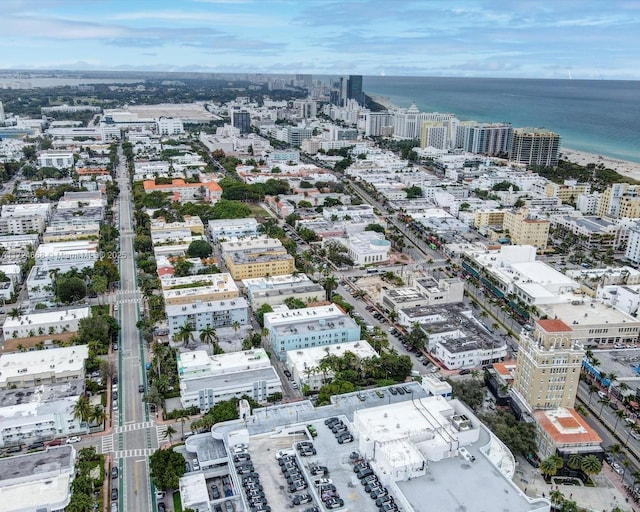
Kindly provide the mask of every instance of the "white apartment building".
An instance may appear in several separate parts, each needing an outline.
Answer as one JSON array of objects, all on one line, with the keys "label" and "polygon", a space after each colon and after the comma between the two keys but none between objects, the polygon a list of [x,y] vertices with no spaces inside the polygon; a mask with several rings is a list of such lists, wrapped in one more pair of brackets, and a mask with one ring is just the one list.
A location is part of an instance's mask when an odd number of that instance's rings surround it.
[{"label": "white apartment building", "polygon": [[397,312],[402,309],[409,308],[423,307],[462,302],[464,291],[464,282],[458,278],[442,279],[436,282],[433,278],[415,279],[412,286],[402,287],[382,286],[380,293],[380,303],[387,309]]},{"label": "white apartment building", "polygon": [[45,219],[40,216],[20,216],[16,217],[0,217],[0,235],[21,235],[37,233],[39,234],[43,233],[45,226]]},{"label": "white apartment building", "polygon": [[201,274],[179,277],[165,276],[161,278],[162,291],[165,305],[190,305],[194,303],[203,302],[233,299],[239,296],[239,289],[229,273],[219,273],[217,274]]},{"label": "white apartment building", "polygon": [[84,363],[88,356],[88,347],[84,345],[77,345],[69,347],[64,347],[33,351],[8,353],[0,354],[0,389],[30,387],[71,381],[79,379],[83,380],[85,376],[85,370]]},{"label": "white apartment building", "polygon": [[208,232],[210,237],[213,242],[237,238],[256,236],[258,235],[258,224],[255,218],[242,218],[238,219],[220,219],[210,220],[208,224]]},{"label": "white apartment building", "polygon": [[37,249],[35,255],[36,264],[46,266],[51,269],[59,269],[62,273],[67,271],[74,267],[81,270],[86,267],[92,267],[95,262],[99,259],[98,248],[98,242],[90,240],[83,240],[81,241],[73,241],[45,243],[40,245]]},{"label": "white apartment building", "polygon": [[634,316],[637,312],[640,305],[640,285],[606,285],[604,286],[599,286],[596,291],[596,300],[605,304],[610,305],[629,315]]},{"label": "white apartment building", "polygon": [[180,379],[180,392],[181,404],[183,408],[198,407],[203,414],[219,402],[247,395],[258,402],[266,402],[268,396],[273,394],[282,392],[281,382],[264,349],[260,348],[247,351],[229,353],[209,356],[206,351],[200,350],[180,353],[177,360],[178,372]]},{"label": "white apartment building", "polygon": [[38,216],[44,218],[45,222],[51,218],[53,207],[52,203],[29,203],[27,204],[15,204],[3,205],[0,216],[1,218],[10,217],[31,217]]},{"label": "white apartment building", "polygon": [[76,451],[71,445],[52,447],[46,451],[34,452],[0,459],[0,486],[3,502],[3,508],[5,512],[43,511],[63,511],[71,501],[71,485],[75,477],[76,471],[75,463]]},{"label": "white apartment building", "polygon": [[353,260],[355,265],[363,265],[376,264],[388,261],[391,249],[391,243],[385,239],[384,235],[373,231],[364,231],[362,232],[353,234],[349,236],[347,243],[348,255]]},{"label": "white apartment building", "polygon": [[162,136],[179,135],[184,133],[184,128],[182,120],[178,118],[166,117],[160,117],[157,121],[157,133]]},{"label": "white apartment building", "polygon": [[378,358],[379,354],[375,351],[367,341],[362,340],[288,351],[286,355],[286,365],[291,371],[293,381],[297,383],[301,389],[308,389],[312,391],[316,391],[334,377],[333,372],[322,365],[322,360],[329,355],[338,357],[342,357],[348,352],[354,355],[360,360],[370,358]]},{"label": "white apartment building", "polygon": [[636,264],[640,264],[640,222],[628,227],[628,238],[627,245],[624,257]]},{"label": "white apartment building", "polygon": [[281,360],[286,360],[286,351],[328,345],[361,340],[361,330],[358,324],[341,309],[336,305],[332,305],[310,307],[302,309],[292,310],[284,309],[277,312],[265,313],[264,318],[264,326],[269,332],[269,342],[274,352]]},{"label": "white apartment building", "polygon": [[212,327],[214,328],[231,326],[237,323],[242,326],[248,324],[248,304],[245,298],[239,297],[234,299],[224,300],[215,300],[204,302],[196,302],[186,305],[172,305],[165,308],[167,316],[167,321],[172,338],[177,334],[182,326],[186,324],[191,325],[194,330],[194,335],[207,327]]},{"label": "white apartment building", "polygon": [[307,303],[321,301],[325,299],[325,290],[321,285],[313,282],[304,274],[293,275],[289,274],[286,275],[254,278],[242,280],[244,289],[253,310],[257,310],[264,304],[274,305],[284,304],[285,300],[289,298],[295,298]]},{"label": "white apartment building", "polygon": [[54,438],[89,433],[89,425],[74,417],[74,408],[80,395],[68,396],[52,401],[42,401],[37,399],[47,391],[41,386],[35,389],[35,397],[30,400],[15,403],[9,406],[0,407],[0,446],[8,446],[20,444],[28,444],[38,441],[50,440]]},{"label": "white apartment building", "polygon": [[90,307],[81,307],[67,310],[34,312],[22,315],[17,318],[11,318],[9,315],[5,320],[3,326],[3,333],[5,340],[23,338],[31,338],[37,336],[58,334],[59,333],[72,333],[78,331],[79,321],[84,318],[88,318],[91,314]]},{"label": "white apartment building", "polygon": [[166,161],[152,160],[148,161],[136,160],[134,164],[134,181],[153,179],[157,177],[161,177],[168,178],[169,174],[170,163]]},{"label": "white apartment building", "polygon": [[72,168],[74,165],[74,154],[72,151],[52,150],[50,151],[43,151],[38,154],[38,165],[41,167],[54,167],[59,169]]}]

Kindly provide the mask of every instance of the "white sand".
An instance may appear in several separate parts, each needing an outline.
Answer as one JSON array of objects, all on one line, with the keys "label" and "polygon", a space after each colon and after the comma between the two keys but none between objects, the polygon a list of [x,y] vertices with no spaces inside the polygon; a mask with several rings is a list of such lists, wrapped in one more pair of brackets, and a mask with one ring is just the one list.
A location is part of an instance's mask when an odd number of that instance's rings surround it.
[{"label": "white sand", "polygon": [[620,174],[631,178],[640,181],[640,163],[626,161],[577,150],[566,148],[560,148],[560,159],[565,159],[580,165],[586,165],[590,163],[601,164],[606,168],[614,170]]}]

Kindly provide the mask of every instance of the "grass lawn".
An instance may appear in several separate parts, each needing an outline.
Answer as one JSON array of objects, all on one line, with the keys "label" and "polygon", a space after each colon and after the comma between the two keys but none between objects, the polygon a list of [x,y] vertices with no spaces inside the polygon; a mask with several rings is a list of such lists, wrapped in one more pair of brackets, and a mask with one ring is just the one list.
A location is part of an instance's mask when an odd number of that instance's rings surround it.
[{"label": "grass lawn", "polygon": [[271,216],[267,211],[258,204],[250,203],[245,203],[245,205],[249,207],[251,210],[250,216],[253,217],[257,217],[270,218]]},{"label": "grass lawn", "polygon": [[177,490],[176,492],[173,493],[174,512],[182,512],[182,506],[180,494]]}]

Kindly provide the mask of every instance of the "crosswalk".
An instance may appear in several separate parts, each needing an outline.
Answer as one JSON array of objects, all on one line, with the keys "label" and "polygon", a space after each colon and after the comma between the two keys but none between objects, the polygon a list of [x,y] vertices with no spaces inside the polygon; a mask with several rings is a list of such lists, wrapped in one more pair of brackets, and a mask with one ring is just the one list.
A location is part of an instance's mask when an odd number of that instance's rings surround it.
[{"label": "crosswalk", "polygon": [[132,449],[117,451],[114,454],[114,458],[118,459],[119,458],[143,457],[151,456],[156,450],[152,448],[141,449],[139,448],[137,449]]},{"label": "crosswalk", "polygon": [[114,438],[113,434],[111,435],[106,435],[102,436],[101,453],[104,454],[108,454],[114,451]]},{"label": "crosswalk", "polygon": [[167,425],[162,424],[164,425],[158,425],[156,428],[156,434],[158,445],[159,446],[160,446],[168,440],[166,437]]},{"label": "crosswalk", "polygon": [[[123,432],[129,432],[137,430],[141,430],[155,426],[152,421],[145,421],[147,422],[142,422],[127,424],[120,426],[114,428],[114,432],[118,433]],[[165,428],[166,430],[166,425]]]}]

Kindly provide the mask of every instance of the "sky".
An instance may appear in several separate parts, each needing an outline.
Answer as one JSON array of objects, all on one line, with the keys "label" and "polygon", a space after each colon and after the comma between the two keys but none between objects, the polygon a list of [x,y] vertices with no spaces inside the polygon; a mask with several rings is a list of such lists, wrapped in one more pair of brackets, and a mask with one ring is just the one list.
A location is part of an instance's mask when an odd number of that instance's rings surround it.
[{"label": "sky", "polygon": [[2,0],[0,7],[0,69],[57,69],[276,73],[349,74],[376,75],[603,79],[640,79],[640,0],[344,0]]}]

